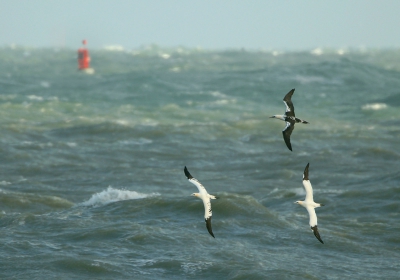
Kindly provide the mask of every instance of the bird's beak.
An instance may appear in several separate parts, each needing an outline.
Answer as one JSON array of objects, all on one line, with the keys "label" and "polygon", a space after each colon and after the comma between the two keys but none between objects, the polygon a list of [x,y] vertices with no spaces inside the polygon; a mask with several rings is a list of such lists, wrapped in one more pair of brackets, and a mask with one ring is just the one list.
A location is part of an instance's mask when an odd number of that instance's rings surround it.
[{"label": "bird's beak", "polygon": [[275,118],[275,116],[270,116],[272,117],[268,117],[271,118]]}]

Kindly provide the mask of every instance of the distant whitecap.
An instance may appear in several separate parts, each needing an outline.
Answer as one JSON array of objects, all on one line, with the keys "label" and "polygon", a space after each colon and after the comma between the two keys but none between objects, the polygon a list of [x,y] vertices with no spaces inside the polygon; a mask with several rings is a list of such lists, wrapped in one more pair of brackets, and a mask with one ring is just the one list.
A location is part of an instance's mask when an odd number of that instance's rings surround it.
[{"label": "distant whitecap", "polygon": [[318,56],[323,54],[323,50],[321,48],[317,48],[313,50],[312,49],[311,54],[316,55]]},{"label": "distant whitecap", "polygon": [[43,97],[34,95],[30,95],[27,97],[29,100],[42,101],[43,101]]},{"label": "distant whitecap", "polygon": [[159,55],[159,56],[164,59],[168,59],[172,56],[166,53],[163,53]]},{"label": "distant whitecap", "polygon": [[125,145],[142,145],[149,144],[153,143],[153,140],[145,138],[137,138],[139,139],[123,140],[119,141],[120,144]]},{"label": "distant whitecap", "polygon": [[76,147],[77,145],[77,143],[73,142],[67,142],[66,145],[72,148]]},{"label": "distant whitecap", "polygon": [[276,51],[272,51],[272,55],[275,56],[282,55],[283,53],[284,52]]},{"label": "distant whitecap", "polygon": [[370,104],[366,104],[362,106],[362,109],[365,110],[378,110],[385,109],[387,108],[387,104],[383,103],[374,103]]},{"label": "distant whitecap", "polygon": [[103,49],[107,51],[112,51],[121,52],[125,50],[123,46],[119,45],[107,45],[109,46],[104,46]]},{"label": "distant whitecap", "polygon": [[302,84],[315,83],[325,83],[327,82],[325,78],[318,76],[312,76],[296,75],[294,78],[294,79]]}]

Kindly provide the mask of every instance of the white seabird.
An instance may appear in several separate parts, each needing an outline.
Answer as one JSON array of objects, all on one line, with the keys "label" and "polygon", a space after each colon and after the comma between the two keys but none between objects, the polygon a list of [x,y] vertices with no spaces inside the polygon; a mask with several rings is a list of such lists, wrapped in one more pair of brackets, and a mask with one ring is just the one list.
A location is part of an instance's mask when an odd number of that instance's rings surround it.
[{"label": "white seabird", "polygon": [[212,231],[211,220],[212,216],[212,212],[210,199],[216,199],[218,198],[214,196],[209,194],[208,193],[202,184],[189,173],[186,166],[185,165],[184,172],[189,181],[197,187],[199,191],[199,193],[193,193],[192,196],[195,196],[199,198],[203,201],[205,212],[204,216],[206,224],[207,229],[211,236],[215,238],[215,237]]},{"label": "white seabird", "polygon": [[284,130],[282,131],[284,140],[289,150],[293,151],[292,150],[290,139],[291,134],[294,129],[294,127],[295,123],[299,123],[299,122],[307,124],[310,122],[308,122],[295,117],[294,107],[291,98],[295,90],[296,89],[293,89],[287,93],[284,98],[283,100],[284,104],[285,102],[286,110],[284,115],[274,115],[269,118],[276,118],[282,120],[286,122],[286,126]]},{"label": "white seabird", "polygon": [[317,222],[317,218],[316,213],[314,209],[321,206],[324,206],[324,204],[316,203],[314,202],[313,197],[313,191],[312,186],[309,180],[308,174],[309,168],[309,163],[308,163],[304,171],[303,178],[303,184],[306,191],[306,196],[304,201],[298,201],[294,202],[306,208],[309,214],[309,224],[315,236],[320,242],[324,244],[322,240],[318,231]]}]

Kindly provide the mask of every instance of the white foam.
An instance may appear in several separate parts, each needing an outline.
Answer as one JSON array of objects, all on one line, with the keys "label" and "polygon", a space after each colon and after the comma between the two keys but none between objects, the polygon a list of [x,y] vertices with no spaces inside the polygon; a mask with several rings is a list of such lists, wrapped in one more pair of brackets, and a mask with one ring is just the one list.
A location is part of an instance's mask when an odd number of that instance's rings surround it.
[{"label": "white foam", "polygon": [[277,50],[273,51],[272,50],[272,55],[275,56],[281,55],[284,53],[280,51],[275,51]]},{"label": "white foam", "polygon": [[43,97],[34,95],[29,95],[27,98],[30,100],[43,101]]},{"label": "white foam", "polygon": [[123,190],[115,189],[110,186],[107,188],[108,189],[101,192],[95,194],[88,200],[80,204],[80,205],[85,206],[100,206],[119,201],[129,200],[136,199],[141,199],[149,197],[157,196],[160,194],[156,193],[153,193],[149,194],[139,193],[135,191]]},{"label": "white foam", "polygon": [[119,45],[107,45],[109,46],[104,46],[103,49],[107,51],[121,52],[125,50],[123,46]]},{"label": "white foam", "polygon": [[213,92],[208,92],[208,94],[214,97],[217,97],[224,98],[228,96],[226,95],[225,94],[218,91],[211,91]]},{"label": "white foam", "polygon": [[312,76],[296,75],[294,78],[295,80],[300,82],[301,84],[316,83],[326,83],[326,79],[322,77],[316,76]]},{"label": "white foam", "polygon": [[212,266],[212,262],[207,262],[200,261],[196,262],[188,262],[181,264],[181,267],[182,269],[185,273],[194,275],[198,273],[211,267]]},{"label": "white foam", "polygon": [[115,123],[119,125],[125,126],[129,126],[130,124],[131,123],[127,120],[119,119],[120,120],[116,120]]},{"label": "white foam", "polygon": [[305,195],[306,193],[305,189],[301,187],[293,189],[294,193],[298,196]]},{"label": "white foam", "polygon": [[169,59],[171,56],[172,55],[165,53],[163,53],[159,55],[161,58],[165,59]]},{"label": "white foam", "polygon": [[217,100],[211,103],[213,105],[223,105],[232,104],[236,103],[236,100],[234,99],[220,99],[222,100]]},{"label": "white foam", "polygon": [[323,50],[321,48],[317,48],[313,50],[312,49],[311,54],[318,56],[323,54]]},{"label": "white foam", "polygon": [[125,145],[142,145],[149,144],[153,143],[153,140],[145,138],[140,138],[136,139],[126,140],[119,141],[120,144]]},{"label": "white foam", "polygon": [[371,104],[366,104],[362,106],[362,109],[365,110],[378,110],[385,109],[387,108],[387,104],[383,103],[375,103]]}]

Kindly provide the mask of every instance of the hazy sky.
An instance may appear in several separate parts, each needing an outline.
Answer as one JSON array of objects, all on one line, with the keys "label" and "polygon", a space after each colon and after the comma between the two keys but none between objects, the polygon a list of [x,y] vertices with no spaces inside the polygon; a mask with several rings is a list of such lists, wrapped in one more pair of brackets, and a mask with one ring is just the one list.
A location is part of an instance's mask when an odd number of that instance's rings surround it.
[{"label": "hazy sky", "polygon": [[64,47],[79,48],[82,39],[86,38],[93,49],[109,45],[120,45],[130,49],[154,43],[163,47],[183,46],[188,47],[202,47],[206,49],[244,48],[253,49],[306,50],[321,47],[344,48],[349,47],[400,48],[400,0],[220,0],[64,0],[0,0],[0,46],[13,44],[35,47]]}]

